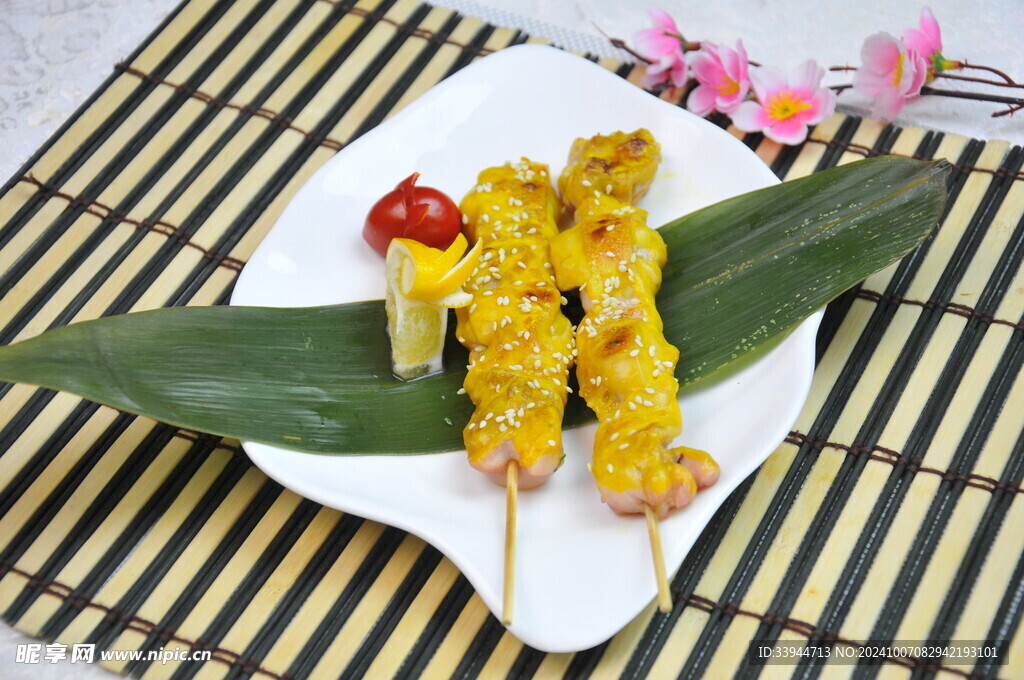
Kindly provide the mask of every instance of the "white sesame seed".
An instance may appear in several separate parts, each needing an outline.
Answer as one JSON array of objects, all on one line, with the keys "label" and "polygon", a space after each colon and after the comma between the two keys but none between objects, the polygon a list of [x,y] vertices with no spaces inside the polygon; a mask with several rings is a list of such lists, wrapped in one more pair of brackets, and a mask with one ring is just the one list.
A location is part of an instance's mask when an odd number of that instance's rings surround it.
[{"label": "white sesame seed", "polygon": [[619,432],[616,432],[611,435],[609,439],[610,441],[614,441],[618,438],[620,434]]},{"label": "white sesame seed", "polygon": [[629,352],[629,357],[634,357],[638,356],[639,352],[638,348],[633,350]]}]

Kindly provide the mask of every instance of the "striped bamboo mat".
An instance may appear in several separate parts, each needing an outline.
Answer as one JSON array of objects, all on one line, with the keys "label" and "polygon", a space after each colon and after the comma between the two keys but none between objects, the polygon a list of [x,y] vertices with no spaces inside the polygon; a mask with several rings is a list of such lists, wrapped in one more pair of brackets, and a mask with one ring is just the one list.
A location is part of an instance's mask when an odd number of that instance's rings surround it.
[{"label": "striped bamboo mat", "polygon": [[[0,606],[4,619],[33,636],[118,650],[187,648],[213,652],[208,662],[108,661],[109,668],[144,678],[525,677],[862,677],[1024,677],[1024,501],[1020,494],[1024,463],[1024,180],[1021,148],[835,115],[798,148],[783,148],[756,135],[740,136],[784,179],[881,153],[951,159],[950,202],[942,227],[923,247],[830,305],[820,336],[818,368],[809,401],[785,444],[727,501],[674,579],[676,609],[666,616],[649,608],[604,646],[576,654],[544,654],[523,646],[492,617],[458,571],[434,549],[404,532],[319,506],[281,488],[252,466],[235,442],[187,432],[47,390],[0,384]],[[75,321],[160,306],[224,304],[241,266],[302,183],[339,149],[470,61],[528,37],[411,0],[194,0],[184,3],[108,80],[0,194],[0,344]],[[750,640],[1010,640],[1008,665],[897,658],[875,667],[748,666],[743,655]],[[640,75],[628,65],[600,62],[635,81]]]}]

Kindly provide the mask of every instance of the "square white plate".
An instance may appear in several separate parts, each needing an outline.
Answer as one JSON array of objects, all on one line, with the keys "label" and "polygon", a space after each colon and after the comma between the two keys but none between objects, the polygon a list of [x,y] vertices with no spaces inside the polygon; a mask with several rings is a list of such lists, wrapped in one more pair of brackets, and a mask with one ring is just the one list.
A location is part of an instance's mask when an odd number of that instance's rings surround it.
[{"label": "square white plate", "polygon": [[[547,46],[518,46],[490,55],[448,78],[399,113],[340,151],[303,186],[249,261],[235,287],[231,304],[287,307],[312,306],[382,298],[384,293],[383,260],[361,240],[362,222],[372,203],[415,170],[422,173],[421,183],[441,189],[458,201],[473,186],[479,170],[524,156],[550,165],[553,177],[560,172],[574,137],[647,127],[661,141],[664,159],[649,195],[641,202],[654,226],[732,196],[776,183],[776,177],[747,147],[725,131],[647,93],[593,63]],[[603,505],[587,469],[594,425],[565,432],[566,462],[544,487],[520,495],[513,634],[537,649],[555,652],[577,651],[599,644],[621,630],[657,593],[644,517],[619,517]],[[328,457],[287,451],[246,442],[246,452],[262,470],[288,488],[320,503],[409,530],[437,547],[461,569],[493,612],[500,612],[505,491],[468,466],[464,451],[422,456]],[[821,316],[816,313],[762,359],[722,380],[680,398],[686,428],[679,442],[711,452],[722,466],[720,482],[660,524],[667,567],[673,574],[727,494],[759,466],[786,436],[806,397],[813,373],[815,333]],[[402,427],[401,414],[395,414],[394,427]]]}]

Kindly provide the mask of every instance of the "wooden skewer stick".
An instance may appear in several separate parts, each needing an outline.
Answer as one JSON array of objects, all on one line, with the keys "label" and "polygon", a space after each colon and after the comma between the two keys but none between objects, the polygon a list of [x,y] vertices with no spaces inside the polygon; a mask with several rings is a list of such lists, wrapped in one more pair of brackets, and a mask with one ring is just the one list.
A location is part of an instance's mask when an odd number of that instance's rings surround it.
[{"label": "wooden skewer stick", "polygon": [[506,487],[507,491],[506,514],[505,549],[502,621],[504,626],[509,626],[512,620],[514,587],[514,576],[517,514],[518,476],[519,466],[517,461],[512,460],[507,463],[507,480]]},{"label": "wooden skewer stick", "polygon": [[644,506],[658,590],[658,600],[659,610],[664,613],[672,611],[672,599],[666,573],[664,557],[661,544],[658,520],[653,509],[649,504],[645,503]]}]

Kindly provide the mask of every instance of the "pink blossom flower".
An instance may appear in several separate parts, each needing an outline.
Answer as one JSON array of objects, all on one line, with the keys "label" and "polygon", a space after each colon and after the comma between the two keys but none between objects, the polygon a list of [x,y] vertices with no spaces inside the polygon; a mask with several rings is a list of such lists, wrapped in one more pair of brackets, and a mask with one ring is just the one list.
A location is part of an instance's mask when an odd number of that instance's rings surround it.
[{"label": "pink blossom flower", "polygon": [[941,30],[937,21],[929,8],[925,7],[922,11],[919,22],[920,29],[909,29],[903,32],[902,40],[907,49],[913,51],[931,61],[936,55],[941,56],[942,46]]},{"label": "pink blossom flower", "polygon": [[788,79],[781,69],[765,66],[750,71],[750,78],[756,97],[756,101],[746,101],[740,104],[732,115],[734,124],[738,129],[749,132],[761,131],[769,138],[779,143],[793,145],[801,143],[806,137],[809,125],[818,124],[834,112],[836,99],[834,91],[820,85],[825,70],[810,59],[794,69]]},{"label": "pink blossom flower", "polygon": [[738,41],[736,50],[704,41],[700,51],[692,62],[693,73],[700,85],[691,92],[686,107],[695,114],[703,116],[715,110],[725,113],[732,113],[745,100],[750,88],[748,73],[749,63],[742,41]]},{"label": "pink blossom flower", "polygon": [[899,114],[907,100],[919,94],[928,72],[928,61],[915,51],[908,51],[905,45],[888,33],[879,33],[866,38],[861,50],[862,64],[856,71],[853,84],[856,91],[874,99],[872,115],[890,121]]},{"label": "pink blossom flower", "polygon": [[926,60],[928,67],[925,83],[931,82],[939,71],[957,69],[961,67],[958,62],[945,59],[942,53],[942,39],[940,26],[929,8],[925,7],[922,11],[919,22],[919,29],[909,29],[903,32],[902,40],[908,51],[914,52]]},{"label": "pink blossom flower", "polygon": [[673,18],[661,9],[651,7],[650,15],[656,27],[639,31],[633,35],[633,42],[638,53],[652,62],[647,68],[642,83],[645,88],[651,89],[666,83],[679,87],[685,86],[687,79],[687,64],[684,49],[684,40]]}]

